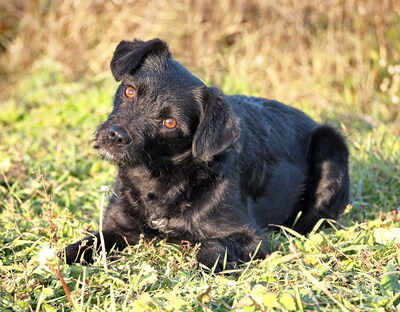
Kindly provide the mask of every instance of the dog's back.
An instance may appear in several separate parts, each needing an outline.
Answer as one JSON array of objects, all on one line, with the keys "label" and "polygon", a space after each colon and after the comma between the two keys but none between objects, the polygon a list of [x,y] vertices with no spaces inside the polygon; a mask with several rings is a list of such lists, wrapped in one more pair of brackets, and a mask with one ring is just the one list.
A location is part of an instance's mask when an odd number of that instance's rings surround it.
[{"label": "dog's back", "polygon": [[[323,162],[333,164],[327,157],[316,160],[315,154],[321,154],[322,148],[319,144],[331,146],[329,141],[334,140],[343,142],[342,138],[336,131],[326,125],[322,127],[301,111],[273,100],[237,95],[226,97],[234,112],[239,118],[241,122],[240,147],[240,187],[243,193],[241,197],[253,219],[260,227],[265,228],[272,224],[285,224],[291,226],[299,211],[305,214],[314,203],[310,203],[310,198],[315,198],[317,185],[321,186],[327,182],[322,179],[311,186],[310,175],[312,171],[314,179],[319,175],[315,171]],[[347,147],[342,143],[336,152],[334,149],[329,152],[332,156],[336,154],[342,155],[343,163],[339,168],[329,170],[334,177],[336,172],[344,176],[340,178],[346,183],[341,183],[343,196],[340,206],[344,207],[348,197],[347,154]],[[325,215],[315,217],[315,222],[309,222],[304,230],[298,225],[297,229],[301,232],[308,231],[320,217],[331,218],[336,218],[342,208],[335,207],[335,216],[329,214],[324,211]],[[314,133],[318,132],[320,128],[329,128],[323,139],[316,139]]]}]

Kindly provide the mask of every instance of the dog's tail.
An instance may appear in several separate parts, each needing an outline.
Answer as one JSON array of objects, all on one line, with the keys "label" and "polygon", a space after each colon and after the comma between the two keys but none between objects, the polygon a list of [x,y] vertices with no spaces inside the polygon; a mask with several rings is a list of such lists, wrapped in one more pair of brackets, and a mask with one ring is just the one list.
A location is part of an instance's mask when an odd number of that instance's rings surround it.
[{"label": "dog's tail", "polygon": [[302,213],[293,228],[300,233],[306,233],[312,230],[320,218],[335,219],[344,211],[349,199],[349,190],[350,184],[348,170],[348,162],[349,152],[342,135],[338,133],[335,129],[327,125],[322,125],[314,130],[312,134],[308,154],[308,159],[309,171],[308,178],[301,201],[299,202]]}]

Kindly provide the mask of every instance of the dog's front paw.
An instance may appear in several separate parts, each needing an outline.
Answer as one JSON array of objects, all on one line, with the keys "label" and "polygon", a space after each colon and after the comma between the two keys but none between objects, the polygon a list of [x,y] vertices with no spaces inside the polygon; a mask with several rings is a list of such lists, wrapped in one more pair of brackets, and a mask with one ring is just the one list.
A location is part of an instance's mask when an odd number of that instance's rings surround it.
[{"label": "dog's front paw", "polygon": [[150,218],[149,222],[148,223],[149,227],[155,230],[159,230],[161,231],[167,227],[168,223],[168,219],[164,218]]},{"label": "dog's front paw", "polygon": [[170,219],[164,218],[159,218],[153,217],[152,219],[151,217],[148,223],[148,224],[151,229],[157,230],[165,234],[167,234],[173,232],[173,229],[170,228]]},{"label": "dog's front paw", "polygon": [[64,248],[64,249],[61,253],[61,257],[65,262],[67,264],[80,263],[84,265],[88,265],[93,263],[93,246],[90,242],[86,240],[82,240],[77,242],[73,244],[71,244]]},{"label": "dog's front paw", "polygon": [[222,271],[235,269],[239,261],[234,259],[233,255],[226,255],[227,249],[216,239],[208,239],[201,242],[200,249],[197,254],[197,259],[200,263],[208,268],[212,272],[218,273]]}]

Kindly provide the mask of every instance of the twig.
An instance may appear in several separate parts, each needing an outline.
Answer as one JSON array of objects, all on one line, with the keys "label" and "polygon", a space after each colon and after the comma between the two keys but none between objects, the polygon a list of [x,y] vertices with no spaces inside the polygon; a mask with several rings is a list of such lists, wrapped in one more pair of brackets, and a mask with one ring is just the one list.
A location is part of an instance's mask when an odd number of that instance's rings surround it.
[{"label": "twig", "polygon": [[55,272],[57,276],[60,280],[67,298],[72,307],[75,308],[73,300],[72,301],[70,290],[64,279],[62,275],[59,267],[55,268],[53,268],[53,272]]}]

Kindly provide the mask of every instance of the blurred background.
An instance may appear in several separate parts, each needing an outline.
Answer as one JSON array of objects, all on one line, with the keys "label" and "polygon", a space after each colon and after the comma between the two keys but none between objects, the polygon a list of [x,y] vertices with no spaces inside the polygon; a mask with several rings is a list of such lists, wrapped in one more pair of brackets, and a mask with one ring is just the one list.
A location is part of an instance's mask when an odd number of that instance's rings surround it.
[{"label": "blurred background", "polygon": [[308,109],[316,115],[325,114],[324,118],[340,118],[345,123],[359,122],[371,127],[377,127],[381,122],[391,126],[392,130],[399,134],[400,94],[400,0],[328,0],[324,1],[308,0],[289,0],[273,1],[251,0],[194,1],[154,0],[99,0],[89,1],[67,0],[0,0],[0,57],[1,93],[2,98],[10,95],[20,80],[39,68],[57,66],[66,80],[91,79],[103,73],[110,79],[109,64],[114,48],[120,40],[138,38],[145,40],[158,37],[167,41],[174,56],[204,81],[216,85],[228,93],[239,92],[276,99],[303,109]]}]

